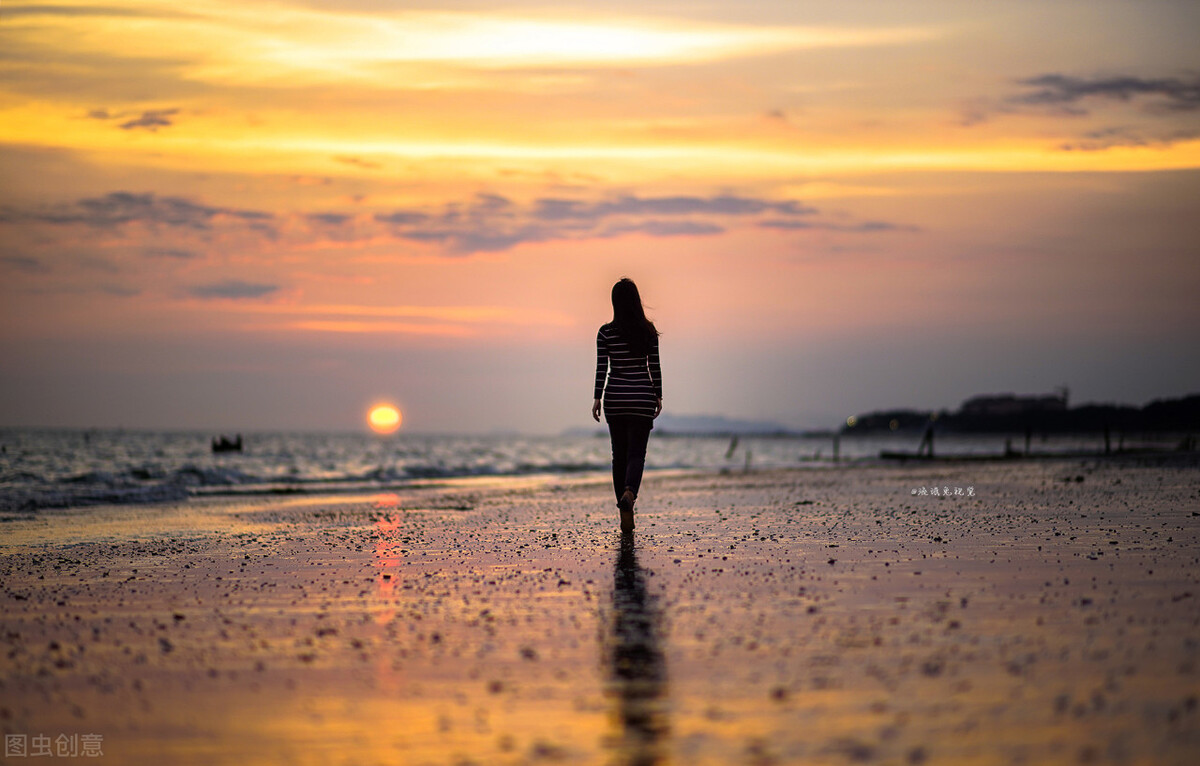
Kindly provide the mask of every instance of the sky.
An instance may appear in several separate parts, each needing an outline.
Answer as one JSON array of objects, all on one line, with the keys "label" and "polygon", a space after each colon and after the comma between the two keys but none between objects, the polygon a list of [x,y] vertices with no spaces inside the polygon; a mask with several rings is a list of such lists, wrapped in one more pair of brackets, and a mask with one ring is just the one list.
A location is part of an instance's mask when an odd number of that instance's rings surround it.
[{"label": "sky", "polygon": [[661,335],[665,412],[775,421],[796,428],[834,428],[852,414],[897,407],[952,408],[976,393],[1071,391],[1071,402],[1137,403],[1200,391],[1200,5],[1193,2],[797,2],[386,2],[374,0],[4,2],[0,2],[0,426],[362,430],[371,403],[394,401],[409,432],[554,432],[589,424],[596,329],[611,317],[610,285],[623,275],[635,279]]}]

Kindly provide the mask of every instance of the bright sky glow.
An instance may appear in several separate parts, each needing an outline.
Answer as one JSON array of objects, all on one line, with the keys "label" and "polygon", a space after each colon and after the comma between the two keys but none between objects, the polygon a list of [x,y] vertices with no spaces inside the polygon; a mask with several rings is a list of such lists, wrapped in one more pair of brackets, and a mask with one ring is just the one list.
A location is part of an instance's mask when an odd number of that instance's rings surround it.
[{"label": "bright sky glow", "polygon": [[[1195,328],[1200,284],[1200,91],[1196,4],[1099,2],[973,4],[936,0],[876,3],[647,4],[582,0],[561,6],[294,1],[270,2],[119,0],[60,4],[0,3],[0,375],[0,424],[198,426],[359,428],[364,404],[383,390],[402,394],[413,431],[557,430],[586,421],[591,347],[613,279],[635,277],[663,330],[668,413],[706,412],[827,427],[874,406],[946,406],[985,390],[1047,391],[1067,383],[1079,397],[1138,402],[1200,388]],[[70,386],[86,378],[97,391],[83,398]]]}]

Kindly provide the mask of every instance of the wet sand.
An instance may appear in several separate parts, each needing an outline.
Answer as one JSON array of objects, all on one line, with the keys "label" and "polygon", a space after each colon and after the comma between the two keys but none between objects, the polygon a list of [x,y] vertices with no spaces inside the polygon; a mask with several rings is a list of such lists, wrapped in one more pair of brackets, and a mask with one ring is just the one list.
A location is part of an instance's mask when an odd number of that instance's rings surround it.
[{"label": "wet sand", "polygon": [[652,475],[646,479],[633,536],[622,539],[609,490],[601,478],[458,484],[377,496],[199,500],[183,504],[48,512],[1,526],[0,727],[34,747],[35,740],[98,734],[105,762],[234,764],[775,763],[1082,763],[1193,764],[1200,758],[1200,464],[1182,457],[1163,461],[1073,460],[961,465],[858,466],[726,474]]}]

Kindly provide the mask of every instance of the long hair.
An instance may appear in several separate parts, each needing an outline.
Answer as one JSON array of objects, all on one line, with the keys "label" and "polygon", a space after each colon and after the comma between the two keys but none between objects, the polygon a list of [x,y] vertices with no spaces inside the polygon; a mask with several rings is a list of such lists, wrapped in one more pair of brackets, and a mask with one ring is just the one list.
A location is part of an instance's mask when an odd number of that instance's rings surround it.
[{"label": "long hair", "polygon": [[624,276],[612,288],[613,319],[612,323],[621,337],[629,346],[635,356],[648,356],[659,333],[653,323],[646,318],[637,285],[630,279]]}]

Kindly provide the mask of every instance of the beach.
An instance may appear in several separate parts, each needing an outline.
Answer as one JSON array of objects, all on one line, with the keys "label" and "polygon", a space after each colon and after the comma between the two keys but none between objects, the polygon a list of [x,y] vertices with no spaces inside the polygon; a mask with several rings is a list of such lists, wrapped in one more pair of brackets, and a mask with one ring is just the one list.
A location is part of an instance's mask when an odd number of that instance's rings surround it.
[{"label": "beach", "polygon": [[0,713],[8,763],[94,757],[110,763],[489,764],[1197,763],[1200,750],[1200,464],[1194,455],[1160,457],[849,464],[799,469],[648,473],[638,504],[636,530],[623,540],[607,478],[599,474],[448,480],[385,493],[194,498],[170,503],[39,511],[1,526]]}]

